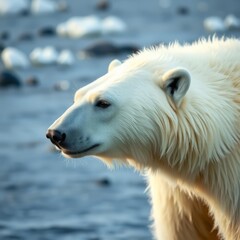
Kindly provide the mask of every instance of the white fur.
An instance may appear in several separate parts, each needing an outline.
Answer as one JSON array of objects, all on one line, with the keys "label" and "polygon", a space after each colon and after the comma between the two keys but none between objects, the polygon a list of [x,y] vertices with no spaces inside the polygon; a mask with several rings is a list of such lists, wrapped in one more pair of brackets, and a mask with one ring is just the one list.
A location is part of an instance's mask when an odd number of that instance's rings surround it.
[{"label": "white fur", "polygon": [[[235,39],[214,39],[202,40],[191,45],[182,46],[176,43],[167,47],[163,46],[151,49],[147,49],[133,56],[121,64],[111,64],[109,73],[78,91],[75,96],[75,102],[50,128],[66,133],[66,145],[61,148],[67,157],[81,157],[87,155],[95,155],[110,165],[114,159],[133,166],[138,169],[147,171],[149,190],[153,207],[152,214],[154,222],[153,226],[157,240],[220,239],[233,240],[240,239],[240,63],[240,41]],[[183,82],[177,92],[177,98],[167,92],[163,81],[179,73],[179,68],[185,79],[192,80]],[[99,108],[98,100],[103,99],[109,102],[111,106],[105,109]],[[101,144],[88,152],[80,152],[96,143]],[[77,154],[66,154],[66,148],[79,153]],[[175,107],[171,102],[175,100]]]}]

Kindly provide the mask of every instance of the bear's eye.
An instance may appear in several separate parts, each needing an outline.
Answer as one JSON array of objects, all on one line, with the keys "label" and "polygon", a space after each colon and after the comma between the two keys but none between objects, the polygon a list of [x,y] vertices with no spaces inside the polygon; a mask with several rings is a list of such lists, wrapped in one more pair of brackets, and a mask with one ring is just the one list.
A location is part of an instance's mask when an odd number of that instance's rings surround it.
[{"label": "bear's eye", "polygon": [[108,108],[110,105],[111,107],[111,103],[106,100],[102,99],[99,99],[95,104],[96,107],[104,109]]}]

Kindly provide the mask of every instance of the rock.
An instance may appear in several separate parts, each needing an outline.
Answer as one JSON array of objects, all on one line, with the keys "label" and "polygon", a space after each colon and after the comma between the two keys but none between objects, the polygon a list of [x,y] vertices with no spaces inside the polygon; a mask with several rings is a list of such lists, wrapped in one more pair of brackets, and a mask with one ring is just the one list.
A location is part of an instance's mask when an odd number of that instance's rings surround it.
[{"label": "rock", "polygon": [[21,10],[20,15],[25,17],[30,15],[30,11],[31,10],[27,9],[22,11]]},{"label": "rock", "polygon": [[18,38],[18,40],[23,41],[30,41],[34,39],[34,38],[33,34],[26,32],[22,33],[21,33]]},{"label": "rock", "polygon": [[132,45],[128,44],[130,45],[124,44],[126,45],[123,45],[119,47],[119,53],[125,53],[130,54],[135,53],[139,51],[140,47],[139,47],[135,45]]},{"label": "rock", "polygon": [[107,0],[99,0],[96,5],[96,9],[101,10],[105,10],[109,9],[109,1]]},{"label": "rock", "polygon": [[59,55],[57,61],[58,64],[62,65],[69,66],[74,64],[74,56],[71,51],[70,51],[66,49],[67,50],[62,50]]},{"label": "rock", "polygon": [[5,48],[5,45],[4,44],[0,42],[0,55]]},{"label": "rock", "polygon": [[101,186],[102,187],[107,187],[111,185],[111,181],[107,178],[104,178],[100,179],[96,181],[97,185]]},{"label": "rock", "polygon": [[12,47],[8,47],[3,50],[1,55],[2,59],[3,62],[5,67],[10,69],[19,68],[25,68],[29,66],[29,61],[27,57],[24,53],[17,49]]},{"label": "rock", "polygon": [[136,46],[132,45],[125,45],[119,46],[114,44],[110,42],[105,41],[101,41],[93,44],[86,48],[82,51],[80,53],[80,57],[96,56],[115,55],[123,53],[127,53],[130,54],[138,51],[140,49]]},{"label": "rock", "polygon": [[86,48],[81,52],[82,56],[100,56],[109,55],[118,54],[119,51],[117,46],[109,42],[102,41],[104,42],[98,42],[93,44]]},{"label": "rock", "polygon": [[177,9],[177,13],[180,15],[188,15],[190,12],[189,8],[186,6],[179,6]]},{"label": "rock", "polygon": [[110,17],[106,17],[102,22],[102,33],[105,34],[121,33],[126,31],[127,28],[126,25],[121,19],[114,16],[108,16]]},{"label": "rock", "polygon": [[9,32],[5,31],[4,31],[0,33],[0,40],[7,40],[11,37],[10,36]]},{"label": "rock", "polygon": [[205,19],[203,23],[205,30],[209,31],[210,32],[221,32],[226,30],[226,28],[222,19],[218,17],[214,16],[210,17],[209,17]]},{"label": "rock", "polygon": [[58,5],[58,10],[64,12],[62,11],[67,11],[69,9],[68,5],[66,1],[60,1]]},{"label": "rock", "polygon": [[54,85],[54,89],[58,91],[67,91],[70,87],[70,85],[68,81],[64,80],[62,81],[60,81]]},{"label": "rock", "polygon": [[43,48],[36,48],[31,52],[29,57],[30,57],[31,62],[36,65],[47,65],[56,63],[58,58],[58,53],[54,47],[50,46]]},{"label": "rock", "polygon": [[22,85],[21,81],[18,76],[14,73],[6,70],[0,72],[0,88],[10,87],[11,86],[16,87],[20,87]]},{"label": "rock", "polygon": [[240,19],[235,16],[231,14],[232,15],[229,15],[225,18],[224,23],[224,24],[226,28],[231,30],[232,29],[240,29]]},{"label": "rock", "polygon": [[26,85],[31,86],[35,86],[39,85],[39,82],[37,78],[33,76],[30,77],[25,80]]},{"label": "rock", "polygon": [[0,15],[17,14],[18,14],[27,10],[28,10],[29,6],[29,4],[28,0],[0,0]]},{"label": "rock", "polygon": [[86,17],[73,17],[68,20],[65,22],[61,23],[56,27],[56,31],[58,35],[63,36],[67,36],[73,38],[78,38],[87,36],[98,35],[100,34],[102,29],[100,20],[98,17],[94,16],[88,16]]},{"label": "rock", "polygon": [[58,11],[58,7],[57,3],[51,0],[32,0],[31,8],[31,12],[34,14],[50,13]]},{"label": "rock", "polygon": [[43,36],[52,36],[56,34],[55,28],[51,27],[44,27],[40,29],[39,28],[38,35]]}]

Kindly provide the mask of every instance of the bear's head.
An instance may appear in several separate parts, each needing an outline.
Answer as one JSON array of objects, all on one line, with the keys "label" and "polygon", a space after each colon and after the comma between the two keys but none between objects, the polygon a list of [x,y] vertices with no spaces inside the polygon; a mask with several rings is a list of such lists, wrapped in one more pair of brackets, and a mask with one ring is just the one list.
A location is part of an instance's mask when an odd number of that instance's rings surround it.
[{"label": "bear's head", "polygon": [[190,76],[187,70],[180,68],[174,68],[166,70],[161,69],[153,64],[137,63],[131,58],[123,63],[117,60],[112,61],[109,66],[107,74],[95,81],[77,91],[74,98],[74,103],[48,128],[47,137],[60,149],[64,156],[72,158],[79,158],[88,155],[94,155],[104,160],[107,164],[111,164],[113,160],[120,160],[124,163],[129,163],[137,167],[152,165],[149,161],[160,157],[173,147],[170,136],[174,134],[173,125],[177,125],[177,120],[176,113],[184,104],[184,98],[190,86]]}]

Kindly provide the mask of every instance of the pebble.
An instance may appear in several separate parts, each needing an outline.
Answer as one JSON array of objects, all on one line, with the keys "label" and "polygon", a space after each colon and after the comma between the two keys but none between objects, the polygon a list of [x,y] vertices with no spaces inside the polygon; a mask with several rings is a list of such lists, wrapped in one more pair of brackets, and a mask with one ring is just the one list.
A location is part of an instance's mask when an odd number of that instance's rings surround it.
[{"label": "pebble", "polygon": [[29,61],[27,57],[24,53],[17,49],[12,47],[7,47],[2,51],[1,56],[3,63],[5,67],[10,69],[19,68],[25,68],[29,66]]},{"label": "pebble", "polygon": [[83,58],[91,56],[97,56],[114,55],[124,53],[128,53],[130,54],[138,51],[140,49],[136,46],[132,45],[125,45],[119,46],[107,41],[99,41],[101,42],[97,42],[84,49],[84,50],[80,52],[80,58]]},{"label": "pebble", "polygon": [[4,44],[0,42],[0,55],[5,48],[5,45]]},{"label": "pebble", "polygon": [[96,5],[96,9],[101,10],[105,10],[109,9],[109,1],[107,0],[99,0]]},{"label": "pebble", "polygon": [[58,10],[64,12],[62,11],[66,11],[70,8],[69,7],[66,1],[60,1],[58,5]]},{"label": "pebble", "polygon": [[74,64],[74,56],[70,50],[64,49],[66,50],[62,50],[59,54],[57,61],[58,64],[60,65],[69,66]]},{"label": "pebble", "polygon": [[236,15],[231,14],[227,16],[226,17],[224,21],[224,24],[226,28],[230,30],[233,29],[240,29],[240,19],[235,16]]},{"label": "pebble", "polygon": [[190,11],[188,7],[184,6],[179,6],[177,9],[177,13],[180,15],[189,15]]},{"label": "pebble", "polygon": [[2,31],[0,34],[0,40],[7,40],[11,37],[10,36],[9,32],[5,31]]},{"label": "pebble", "polygon": [[54,86],[54,89],[58,91],[67,91],[70,87],[70,83],[66,80],[61,81],[57,82]]},{"label": "pebble", "polygon": [[32,76],[28,78],[25,80],[26,85],[31,86],[35,86],[39,85],[39,81],[36,77]]},{"label": "pebble", "polygon": [[20,78],[14,73],[10,71],[5,70],[0,72],[0,88],[10,87],[11,86],[16,87],[20,87],[22,84]]},{"label": "pebble", "polygon": [[30,53],[29,57],[31,61],[34,65],[47,65],[56,63],[58,58],[58,54],[57,50],[53,47],[52,46],[48,46],[44,48],[37,47]]},{"label": "pebble", "polygon": [[38,30],[38,35],[43,36],[52,36],[56,34],[55,28],[51,27],[42,27],[42,28]]},{"label": "pebble", "polygon": [[17,14],[21,13],[29,9],[29,4],[28,0],[0,0],[0,15]]},{"label": "pebble", "polygon": [[96,181],[97,185],[104,187],[107,187],[111,185],[111,181],[107,178],[103,178],[101,179],[100,179]]},{"label": "pebble", "polygon": [[203,24],[205,29],[206,30],[210,32],[221,32],[226,30],[226,28],[223,21],[220,17],[214,16],[210,17],[208,17],[204,20]]},{"label": "pebble", "polygon": [[26,9],[22,11],[21,10],[20,15],[25,17],[30,15],[30,9]]},{"label": "pebble", "polygon": [[80,53],[82,57],[87,56],[85,57],[92,56],[100,56],[109,55],[118,54],[118,47],[114,44],[109,42],[101,41],[102,42],[97,42],[91,45],[86,48]]},{"label": "pebble", "polygon": [[23,41],[30,41],[34,39],[34,38],[33,34],[26,32],[22,33],[21,33],[18,38],[18,40]]},{"label": "pebble", "polygon": [[140,49],[141,48],[135,45],[126,44],[124,45],[123,45],[119,47],[119,53],[125,53],[130,54],[138,52]]}]

